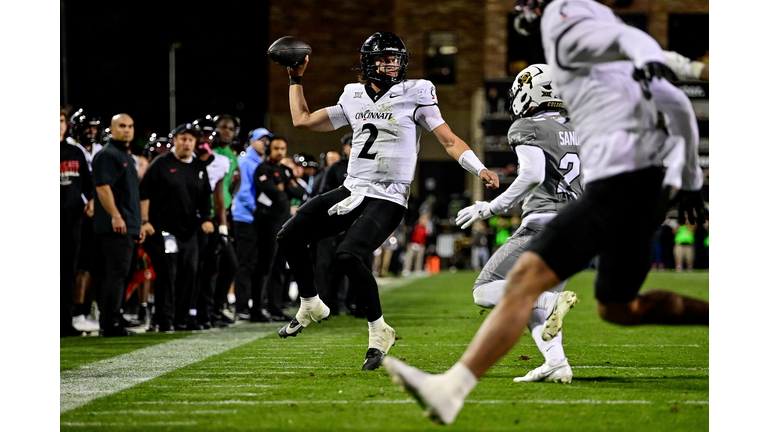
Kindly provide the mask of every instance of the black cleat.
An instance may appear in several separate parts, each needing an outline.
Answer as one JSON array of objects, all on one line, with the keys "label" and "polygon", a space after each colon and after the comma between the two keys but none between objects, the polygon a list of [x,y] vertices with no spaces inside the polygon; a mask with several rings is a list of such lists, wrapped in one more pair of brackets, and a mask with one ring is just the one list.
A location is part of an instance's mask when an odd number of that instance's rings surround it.
[{"label": "black cleat", "polygon": [[300,334],[303,328],[295,317],[290,322],[279,330],[278,333],[281,338],[286,338],[290,336],[295,338],[299,332]]},{"label": "black cleat", "polygon": [[381,366],[383,360],[386,355],[384,352],[376,348],[369,348],[366,354],[366,358],[364,364],[362,368],[363,371],[370,370],[374,370]]}]

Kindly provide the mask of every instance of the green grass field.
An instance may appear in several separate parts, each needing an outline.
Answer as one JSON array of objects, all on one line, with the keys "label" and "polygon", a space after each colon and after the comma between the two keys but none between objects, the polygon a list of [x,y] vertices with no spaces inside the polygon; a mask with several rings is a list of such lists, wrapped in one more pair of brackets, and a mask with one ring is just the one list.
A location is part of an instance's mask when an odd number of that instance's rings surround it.
[{"label": "green grass field", "polygon": [[[510,431],[708,431],[709,419],[709,328],[653,326],[626,328],[603,323],[597,316],[592,291],[593,272],[585,272],[572,279],[567,288],[576,292],[581,300],[566,318],[564,329],[565,350],[575,375],[572,384],[534,383],[513,383],[513,379],[542,364],[543,358],[528,335],[479,382],[453,426],[437,426],[422,416],[420,407],[392,382],[383,368],[370,372],[360,372],[367,346],[367,322],[347,316],[333,317],[321,325],[313,323],[294,339],[280,339],[277,334],[278,324],[239,324],[227,329],[197,333],[147,334],[117,339],[90,337],[62,339],[60,345],[61,431],[253,431],[257,430],[366,431],[467,430]],[[381,299],[386,321],[398,331],[399,341],[388,353],[428,372],[444,372],[456,362],[487,314],[472,303],[471,289],[476,272],[443,273],[383,291]],[[705,272],[683,273],[663,272],[650,274],[644,288],[664,287],[699,298],[708,298],[709,274]]]}]

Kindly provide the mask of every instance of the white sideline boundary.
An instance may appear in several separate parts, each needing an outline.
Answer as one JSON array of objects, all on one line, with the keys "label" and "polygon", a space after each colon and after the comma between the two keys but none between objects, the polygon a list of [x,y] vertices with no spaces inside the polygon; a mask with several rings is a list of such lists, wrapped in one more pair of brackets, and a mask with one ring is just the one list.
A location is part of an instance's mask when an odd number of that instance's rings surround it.
[{"label": "white sideline boundary", "polygon": [[[86,404],[95,399],[110,395],[199,361],[274,333],[280,327],[271,325],[256,330],[251,326],[235,326],[219,331],[202,333],[137,350],[126,354],[84,365],[79,368],[61,372],[60,377],[60,415],[66,412]],[[380,295],[428,276],[427,274],[396,278],[377,278]],[[60,423],[69,426],[108,426],[113,425],[108,423],[75,423]],[[158,426],[193,425],[197,423],[151,423]],[[260,374],[294,374],[297,372],[281,372],[269,371]]]},{"label": "white sideline boundary", "polygon": [[110,395],[188,365],[192,364],[274,333],[277,327],[271,326],[255,329],[251,326],[238,326],[229,331],[201,333],[144,348],[115,357],[84,365],[79,368],[60,372],[60,414],[81,406],[95,399]]}]

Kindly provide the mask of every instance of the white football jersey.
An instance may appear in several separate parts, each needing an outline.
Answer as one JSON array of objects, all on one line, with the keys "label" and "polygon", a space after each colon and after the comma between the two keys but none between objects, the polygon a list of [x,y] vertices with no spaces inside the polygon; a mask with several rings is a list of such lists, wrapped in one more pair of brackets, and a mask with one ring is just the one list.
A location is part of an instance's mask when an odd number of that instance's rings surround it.
[{"label": "white football jersey", "polygon": [[427,80],[406,80],[377,95],[369,87],[359,83],[347,84],[337,106],[343,110],[344,116],[331,116],[335,130],[347,124],[353,128],[352,146],[348,168],[348,179],[353,183],[363,181],[386,184],[397,183],[407,186],[413,181],[419,147],[419,143],[422,127],[430,131],[444,122],[441,118],[436,122],[433,117],[429,122],[417,113],[419,108],[438,105],[434,84]]},{"label": "white football jersey", "polygon": [[[593,0],[555,0],[546,7],[541,21],[542,41],[547,62],[551,66],[554,80],[567,107],[582,144],[580,156],[584,183],[653,166],[662,166],[666,156],[670,154],[677,141],[669,139],[665,130],[660,126],[659,111],[676,118],[670,130],[686,139],[686,166],[683,173],[683,184],[689,186],[700,185],[701,176],[697,161],[698,132],[695,128],[695,116],[688,100],[681,101],[677,90],[672,85],[659,85],[657,79],[649,86],[633,79],[633,72],[649,62],[665,63],[664,53],[658,43],[645,33],[622,23],[611,9]],[[694,125],[685,124],[693,119]]]}]

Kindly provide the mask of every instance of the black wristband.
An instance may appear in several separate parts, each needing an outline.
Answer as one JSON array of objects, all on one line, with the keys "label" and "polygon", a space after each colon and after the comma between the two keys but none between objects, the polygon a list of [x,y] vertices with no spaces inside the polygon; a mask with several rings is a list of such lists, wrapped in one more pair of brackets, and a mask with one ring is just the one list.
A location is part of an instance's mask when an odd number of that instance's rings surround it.
[{"label": "black wristband", "polygon": [[290,78],[290,85],[302,85],[302,76],[296,76]]}]

